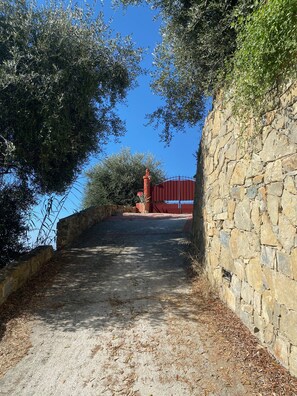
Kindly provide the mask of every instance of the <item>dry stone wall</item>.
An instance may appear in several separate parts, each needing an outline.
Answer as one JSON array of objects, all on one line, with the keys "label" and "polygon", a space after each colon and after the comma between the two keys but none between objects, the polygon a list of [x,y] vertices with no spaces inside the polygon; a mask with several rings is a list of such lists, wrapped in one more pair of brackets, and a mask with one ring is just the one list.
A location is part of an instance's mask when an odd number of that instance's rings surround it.
[{"label": "dry stone wall", "polygon": [[103,206],[94,206],[81,211],[60,220],[57,225],[57,249],[59,250],[67,247],[71,245],[74,241],[78,239],[81,234],[86,230],[95,224],[112,215],[119,214],[125,212],[136,212],[136,208],[132,207],[112,205],[105,205]]},{"label": "dry stone wall", "polygon": [[0,270],[0,305],[6,301],[10,294],[22,287],[36,273],[53,257],[54,251],[52,246],[41,246],[34,249],[29,253],[24,256],[20,259],[16,261],[10,263],[6,266]]},{"label": "dry stone wall", "polygon": [[[198,164],[196,202],[194,217],[193,238],[204,259],[208,277],[222,299],[240,318],[259,339],[292,374],[297,375],[297,175],[297,86],[292,84],[280,98],[280,107],[266,114],[263,120],[264,127],[262,133],[252,139],[244,140],[238,122],[232,115],[231,106],[217,100],[213,110],[209,115],[204,127]],[[252,128],[243,132],[245,137],[251,136]]]}]

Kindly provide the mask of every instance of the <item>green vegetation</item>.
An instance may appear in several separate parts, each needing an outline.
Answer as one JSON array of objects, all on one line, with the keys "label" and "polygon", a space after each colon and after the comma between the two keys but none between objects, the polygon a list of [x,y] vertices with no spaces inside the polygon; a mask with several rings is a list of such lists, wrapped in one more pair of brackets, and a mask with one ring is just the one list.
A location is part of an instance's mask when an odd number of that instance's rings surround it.
[{"label": "green vegetation", "polygon": [[247,18],[238,20],[237,29],[239,33],[237,39],[237,49],[235,53],[231,72],[229,77],[231,81],[236,112],[241,118],[245,118],[251,115],[258,117],[275,105],[278,98],[278,89],[290,79],[296,78],[297,32],[297,4],[296,0],[269,0]]},{"label": "green vegetation", "polygon": [[[162,31],[162,43],[155,49],[155,70],[153,74],[152,89],[165,100],[165,104],[149,116],[149,120],[157,127],[162,127],[162,137],[165,142],[169,143],[174,132],[178,130],[184,130],[187,125],[193,126],[204,117],[205,98],[215,94],[216,90],[221,86],[226,74],[226,66],[236,49],[236,30],[234,26],[238,18],[244,18],[257,7],[259,1],[249,0],[178,0],[148,0],[147,2],[154,8],[158,9],[163,22]],[[141,2],[136,0],[121,0],[125,4],[133,4]]]},{"label": "green vegetation", "polygon": [[[36,194],[53,193],[63,193],[74,179],[90,153],[99,151],[110,135],[118,136],[124,132],[124,125],[116,113],[116,104],[125,98],[127,92],[133,85],[139,70],[140,51],[134,49],[129,38],[123,39],[118,36],[113,38],[101,15],[96,16],[91,9],[84,11],[71,5],[67,6],[53,1],[43,7],[39,7],[31,0],[0,0],[0,202],[9,194],[14,194],[5,204],[15,208],[21,197],[28,196],[23,202],[28,204],[19,206],[21,216],[16,215],[15,219],[11,218],[12,209],[1,212],[1,227],[10,228],[9,221],[19,221],[19,236],[23,236],[24,230],[23,218]],[[6,245],[14,241],[0,242],[0,256],[7,251]],[[20,198],[14,199],[16,193]]]},{"label": "green vegetation", "polygon": [[162,181],[165,177],[164,171],[162,170],[161,163],[155,159],[152,155],[140,153],[132,154],[130,149],[124,149],[119,153],[106,158],[100,163],[96,165],[86,173],[88,180],[85,191],[83,203],[84,208],[96,205],[114,204],[121,205],[134,205],[138,201],[137,196],[137,192],[143,190],[143,178],[146,168],[149,168],[152,176],[152,183],[157,183]]},{"label": "green vegetation", "polygon": [[[169,143],[175,131],[184,130],[187,125],[193,126],[204,117],[205,98],[216,95],[217,91],[222,88],[232,96],[235,112],[243,121],[250,116],[260,116],[272,105],[283,83],[296,76],[297,23],[297,0],[147,0],[148,4],[159,11],[162,19],[162,41],[155,51],[155,69],[153,76],[152,89],[165,100],[165,104],[149,116],[149,121],[157,127],[162,127],[162,137],[165,142]],[[121,0],[125,4],[138,4],[143,0]]]}]

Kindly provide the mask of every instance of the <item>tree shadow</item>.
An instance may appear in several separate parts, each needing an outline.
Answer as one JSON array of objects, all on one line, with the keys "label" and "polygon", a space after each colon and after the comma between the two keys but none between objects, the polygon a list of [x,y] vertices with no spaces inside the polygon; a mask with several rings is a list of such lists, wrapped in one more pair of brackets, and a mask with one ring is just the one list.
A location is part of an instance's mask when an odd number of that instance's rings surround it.
[{"label": "tree shadow", "polygon": [[43,300],[34,311],[34,316],[54,330],[73,332],[83,328],[97,330],[110,327],[124,327],[141,318],[148,320],[151,326],[159,326],[164,320],[168,306],[175,310],[175,314],[180,315],[190,320],[196,320],[194,313],[194,306],[186,305],[183,300],[188,297],[185,293],[185,286],[189,281],[187,274],[188,263],[184,256],[184,252],[187,242],[183,233],[185,219],[179,218],[164,218],[158,221],[154,219],[133,219],[132,226],[128,217],[126,221],[105,221],[89,229],[75,246],[65,252],[61,269],[57,275],[54,284],[45,291]]},{"label": "tree shadow", "polygon": [[205,150],[201,141],[197,157],[197,164],[196,183],[194,203],[194,209],[192,227],[192,237],[191,235],[192,244],[197,261],[198,268],[195,270],[202,271],[205,266],[205,247],[206,243],[205,234],[205,228],[203,212],[204,208],[204,198],[205,194],[204,177],[204,156],[208,154],[204,152]]}]

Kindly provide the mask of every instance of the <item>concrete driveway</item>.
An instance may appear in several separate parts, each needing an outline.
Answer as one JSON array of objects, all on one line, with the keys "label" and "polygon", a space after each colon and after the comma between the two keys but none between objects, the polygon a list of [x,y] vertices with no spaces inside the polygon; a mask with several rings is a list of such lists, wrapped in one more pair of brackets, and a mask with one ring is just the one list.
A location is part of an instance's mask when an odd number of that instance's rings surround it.
[{"label": "concrete driveway", "polygon": [[137,395],[150,396],[216,395],[221,396],[258,394],[254,385],[246,381],[246,374],[239,371],[236,361],[228,360],[228,370],[226,370],[226,355],[220,355],[216,346],[207,335],[207,327],[201,321],[187,272],[184,252],[187,242],[185,232],[189,227],[190,216],[186,215],[142,215],[128,214],[123,216],[112,217],[95,226],[82,236],[78,244],[63,254],[61,269],[52,284],[44,290],[44,297],[32,310],[30,325],[32,346],[26,356],[0,380],[0,395],[19,396]]}]

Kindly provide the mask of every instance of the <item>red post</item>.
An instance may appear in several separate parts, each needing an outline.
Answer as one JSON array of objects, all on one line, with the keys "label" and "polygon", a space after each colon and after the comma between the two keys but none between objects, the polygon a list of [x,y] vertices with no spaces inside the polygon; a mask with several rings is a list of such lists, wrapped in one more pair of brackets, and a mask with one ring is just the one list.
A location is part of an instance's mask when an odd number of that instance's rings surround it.
[{"label": "red post", "polygon": [[144,177],[143,175],[144,185],[144,195],[145,209],[145,213],[149,213],[150,211],[151,194],[150,183],[151,178],[149,169],[146,169],[146,173]]}]

